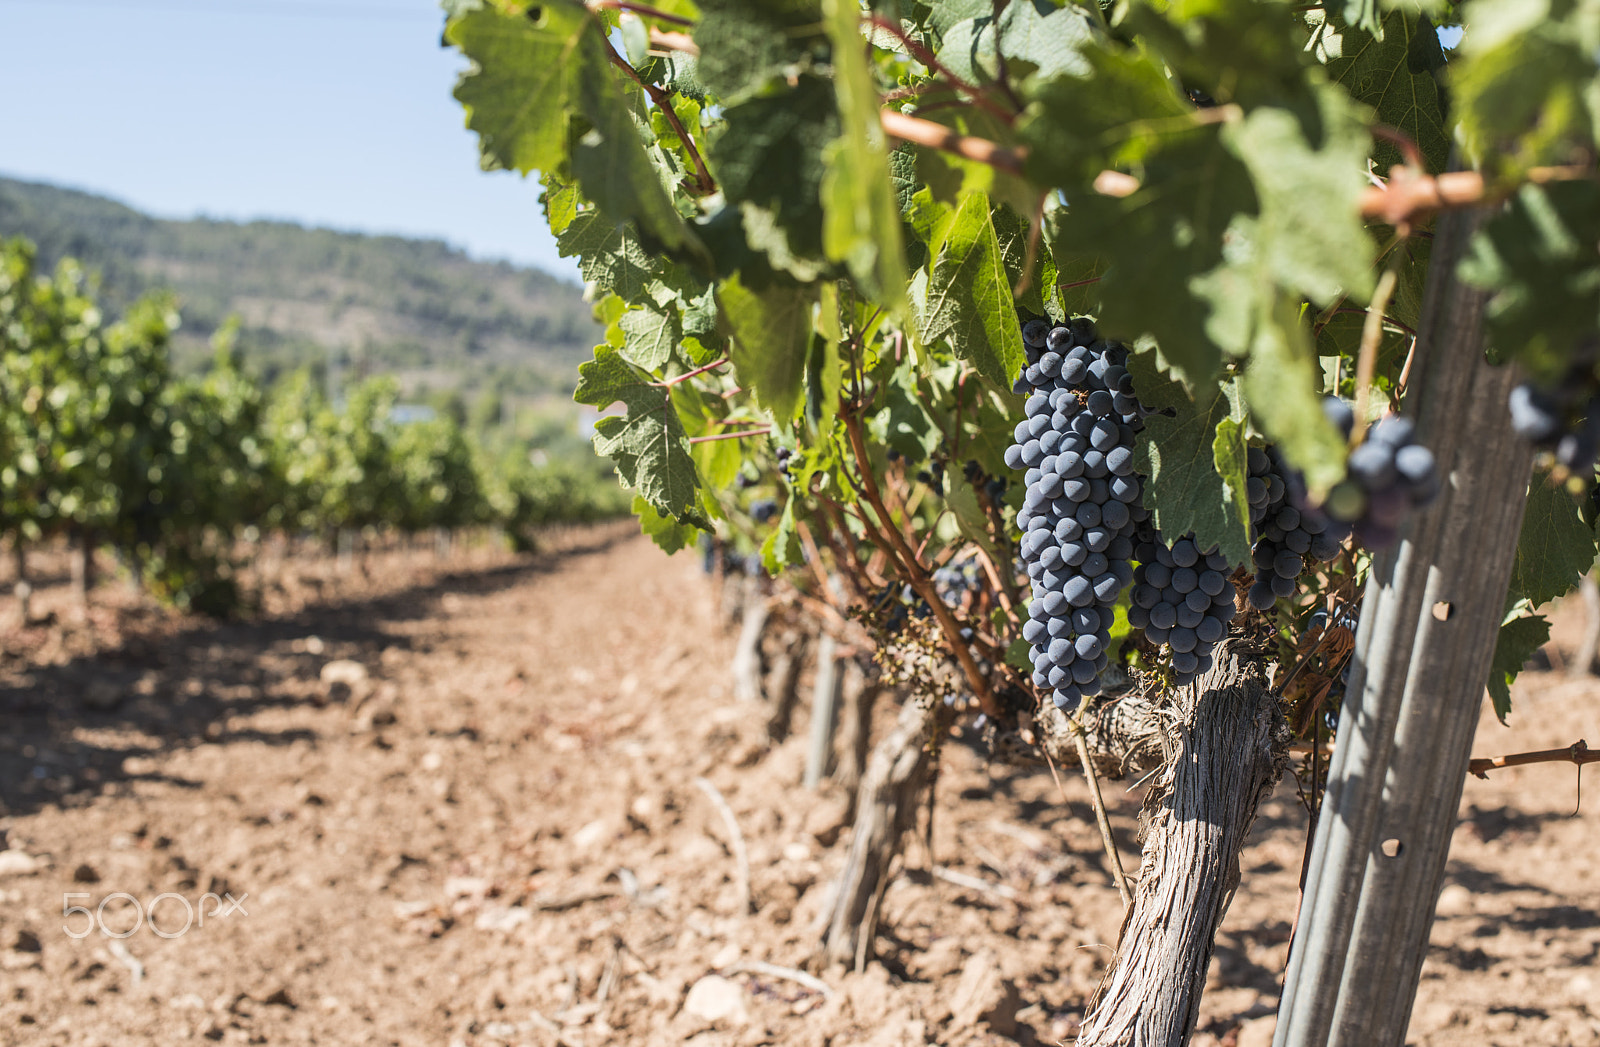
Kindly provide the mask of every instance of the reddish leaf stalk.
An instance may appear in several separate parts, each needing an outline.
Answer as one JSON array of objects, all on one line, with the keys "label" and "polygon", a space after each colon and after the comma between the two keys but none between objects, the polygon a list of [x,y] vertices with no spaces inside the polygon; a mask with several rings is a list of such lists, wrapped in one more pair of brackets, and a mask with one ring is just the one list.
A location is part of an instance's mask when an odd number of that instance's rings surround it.
[{"label": "reddish leaf stalk", "polygon": [[879,15],[875,15],[869,20],[872,26],[897,38],[917,61],[944,78],[955,88],[967,96],[974,104],[996,116],[1009,126],[1015,121],[1015,114],[993,104],[981,89],[963,80],[938,61],[937,57],[919,42],[910,36],[897,24]]},{"label": "reddish leaf stalk", "polygon": [[629,63],[616,52],[609,39],[605,39],[605,45],[609,60],[622,71],[642,89],[661,112],[681,141],[697,172],[697,188],[703,195],[715,191],[716,185],[705,165],[693,140],[670,104],[671,93],[642,79]]},{"label": "reddish leaf stalk", "polygon": [[700,53],[699,47],[689,35],[677,32],[663,31],[650,26],[649,33],[649,42],[652,48],[664,51],[676,51],[698,57]]},{"label": "reddish leaf stalk", "polygon": [[1489,771],[1509,767],[1551,762],[1569,762],[1579,766],[1600,761],[1600,750],[1590,750],[1584,740],[1580,739],[1568,747],[1560,749],[1536,751],[1486,758],[1472,758],[1469,763],[1469,772],[1477,777],[1487,779]]},{"label": "reddish leaf stalk", "polygon": [[612,9],[626,11],[672,24],[690,27],[694,25],[693,21],[678,15],[671,14],[647,5],[631,2],[631,0],[589,0],[588,7],[592,10]]},{"label": "reddish leaf stalk", "polygon": [[660,381],[650,384],[655,387],[666,388],[713,370],[729,362],[731,357],[724,356],[707,364],[678,376]]},{"label": "reddish leaf stalk", "polygon": [[[828,516],[832,525],[825,536],[838,561],[849,561],[854,573],[875,588],[883,583],[861,559],[852,534],[845,523],[843,511],[837,503],[818,492],[816,496]],[[863,588],[858,584],[854,587],[859,591]]]},{"label": "reddish leaf stalk", "polygon": [[1389,125],[1378,124],[1371,126],[1370,131],[1373,137],[1388,141],[1397,147],[1405,158],[1406,164],[1420,174],[1425,174],[1426,167],[1422,153],[1415,140],[1400,130]]},{"label": "reddish leaf stalk", "polygon": [[985,139],[959,134],[944,126],[927,120],[890,110],[882,110],[879,115],[884,131],[890,136],[916,144],[949,152],[1019,176],[1023,173],[1024,151],[1008,149]]},{"label": "reddish leaf stalk", "polygon": [[771,426],[760,426],[758,427],[690,438],[688,442],[690,445],[721,440],[734,439],[767,434],[772,431]]},{"label": "reddish leaf stalk", "polygon": [[852,449],[861,468],[866,495],[901,559],[909,584],[929,606],[964,672],[982,711],[991,716],[1000,715],[998,703],[972,655],[967,642],[960,635],[961,629],[948,608],[934,590],[926,573],[910,548],[893,524],[892,519],[882,500],[864,444],[859,417],[852,412],[844,417]]},{"label": "reddish leaf stalk", "polygon": [[[1478,205],[1495,199],[1481,173],[1468,171],[1425,176],[1399,165],[1393,169],[1388,185],[1367,187],[1359,197],[1358,213],[1396,225],[1419,213]],[[960,135],[936,123],[886,109],[879,114],[885,132],[895,138],[959,155],[1016,175],[1022,175],[1026,148],[1010,149],[976,136]],[[1596,178],[1597,171],[1583,166],[1534,167],[1526,172],[1525,183],[1538,184]],[[1102,171],[1095,181],[1095,190],[1105,195],[1124,197],[1138,190],[1140,184],[1125,172]],[[1215,122],[1230,116],[1202,119],[1198,122]]]}]

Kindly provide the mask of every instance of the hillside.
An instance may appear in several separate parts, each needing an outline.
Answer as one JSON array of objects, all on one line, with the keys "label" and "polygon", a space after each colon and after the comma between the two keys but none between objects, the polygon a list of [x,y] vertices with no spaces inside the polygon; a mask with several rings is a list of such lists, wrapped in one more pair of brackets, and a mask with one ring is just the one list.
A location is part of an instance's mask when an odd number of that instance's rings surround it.
[{"label": "hillside", "polygon": [[347,233],[277,221],[158,220],[105,197],[43,184],[0,178],[0,237],[23,236],[35,242],[45,265],[73,256],[100,275],[103,296],[117,308],[151,288],[169,288],[179,295],[184,322],[177,351],[181,364],[203,360],[209,335],[232,313],[242,318],[240,345],[253,365],[269,379],[286,368],[317,363],[369,373],[396,373],[410,390],[495,388],[501,392],[534,393],[567,383],[599,335],[579,287],[538,270],[472,259],[441,241]]}]

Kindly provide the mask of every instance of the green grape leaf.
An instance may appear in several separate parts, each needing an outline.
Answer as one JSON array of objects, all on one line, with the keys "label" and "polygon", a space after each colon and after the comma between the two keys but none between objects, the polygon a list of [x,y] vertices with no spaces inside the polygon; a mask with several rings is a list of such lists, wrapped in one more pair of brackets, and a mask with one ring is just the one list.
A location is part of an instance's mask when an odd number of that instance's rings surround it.
[{"label": "green grape leaf", "polygon": [[553,171],[566,159],[567,117],[573,74],[571,55],[591,22],[587,13],[580,5],[559,2],[542,5],[538,20],[494,7],[480,7],[450,21],[444,37],[474,63],[458,82],[453,95],[467,111],[467,127],[479,135],[483,167],[492,169]]},{"label": "green grape leaf", "polygon": [[941,64],[959,79],[975,84],[1001,80],[1000,54],[1004,54],[1010,81],[1021,82],[1030,71],[1046,77],[1065,72],[1080,76],[1089,74],[1089,66],[1080,52],[1094,44],[1096,34],[1092,17],[1081,7],[1019,0],[1004,7],[996,23],[993,5],[976,6],[974,16],[948,26],[937,56]]},{"label": "green grape leaf", "polygon": [[702,12],[692,34],[700,51],[697,73],[704,84],[727,104],[736,103],[749,92],[759,90],[781,77],[789,69],[809,64],[810,52],[824,41],[821,8],[815,0],[711,0],[700,5]]},{"label": "green grape leaf", "polygon": [[[724,125],[711,144],[710,153],[724,196],[743,210],[746,237],[753,249],[766,251],[775,267],[790,270],[807,260],[819,260],[823,256],[821,191],[825,170],[821,152],[840,133],[832,83],[820,77],[805,75],[791,89],[756,95],[724,110]],[[813,263],[807,271],[795,275],[809,280],[819,268]]]},{"label": "green grape leaf", "polygon": [[944,504],[951,511],[962,535],[983,550],[993,563],[1006,562],[995,548],[989,534],[988,519],[979,501],[976,491],[961,473],[947,475],[947,491]]},{"label": "green grape leaf", "polygon": [[1519,612],[1514,611],[1499,629],[1487,685],[1497,717],[1504,723],[1511,710],[1511,685],[1524,666],[1537,650],[1549,640],[1550,621],[1539,615],[1516,616]]},{"label": "green grape leaf", "polygon": [[883,399],[883,407],[868,418],[867,429],[875,444],[897,450],[909,463],[923,462],[943,440],[943,434],[917,394],[915,367],[909,360],[893,371],[881,385],[879,394]]},{"label": "green grape leaf", "polygon": [[1231,418],[1224,418],[1218,421],[1212,451],[1215,470],[1225,484],[1229,509],[1248,535],[1250,521],[1250,509],[1247,490],[1248,470],[1247,461],[1248,447],[1243,424]]},{"label": "green grape leaf", "polygon": [[[1063,74],[1041,79],[1030,86],[1027,106],[1016,132],[1029,151],[1024,167],[1035,184],[1088,187],[1102,169],[1139,166],[1172,141],[1182,142],[1194,136],[1193,106],[1176,92],[1160,56],[1145,50],[1131,49],[1123,51],[1097,50],[1083,52],[1090,69],[1083,75]],[[1079,204],[1075,191],[1068,206]]]},{"label": "green grape leaf", "polygon": [[[1124,198],[1085,192],[1058,223],[1052,249],[1057,266],[1067,272],[1077,264],[1093,262],[1106,266],[1095,289],[1100,302],[1099,323],[1107,335],[1131,342],[1145,332],[1155,337],[1172,369],[1188,384],[1202,383],[1216,374],[1223,360],[1214,320],[1240,308],[1240,288],[1205,279],[1233,267],[1224,256],[1225,236],[1235,215],[1254,214],[1257,204],[1249,173],[1210,127],[1171,140],[1147,160],[1139,189]],[[1230,351],[1239,352],[1244,346],[1229,345]]]},{"label": "green grape leaf", "polygon": [[576,215],[557,239],[558,251],[562,257],[577,256],[583,279],[615,294],[625,303],[634,304],[650,300],[649,291],[666,272],[667,264],[647,250],[637,230],[630,225],[618,225],[597,211],[591,210]]},{"label": "green grape leaf", "polygon": [[825,216],[823,231],[825,252],[832,261],[843,262],[867,294],[891,312],[897,312],[904,303],[906,276],[900,233],[900,211],[889,166],[887,141],[879,116],[880,97],[860,31],[860,9],[856,0],[821,0],[827,31],[832,42],[836,92],[841,135],[825,152],[827,168],[822,187]]},{"label": "green grape leaf", "polygon": [[642,533],[650,537],[655,544],[670,555],[682,550],[698,540],[702,530],[693,524],[681,523],[672,516],[659,514],[650,502],[641,496],[635,496],[632,503],[632,511],[639,519]]},{"label": "green grape leaf", "polygon": [[1287,4],[1262,5],[1234,0],[1204,0],[1198,3],[1151,4],[1131,5],[1117,27],[1122,33],[1133,36],[1159,56],[1176,83],[1204,90],[1218,104],[1237,104],[1249,109],[1259,106],[1299,106],[1304,102],[1306,89],[1314,80],[1300,52],[1305,41],[1304,20]]},{"label": "green grape leaf", "polygon": [[596,20],[591,18],[581,42],[581,60],[575,87],[576,100],[592,125],[573,145],[570,163],[585,195],[605,213],[627,216],[668,250],[682,250],[703,256],[705,249],[679,213],[663,181],[670,173],[659,168],[641,144],[641,128],[648,126],[641,95],[637,88],[607,61],[606,43]]},{"label": "green grape leaf", "polygon": [[1535,4],[1517,0],[1475,0],[1470,9],[1472,28],[1462,39],[1458,56],[1451,64],[1452,109],[1465,145],[1493,173],[1514,179],[1522,170],[1537,164],[1584,163],[1595,146],[1595,132],[1600,123],[1600,95],[1593,88],[1600,71],[1593,12],[1587,4]]},{"label": "green grape leaf", "polygon": [[1382,41],[1385,29],[1380,13],[1378,0],[1345,0],[1343,11],[1344,19],[1351,25],[1364,31]]},{"label": "green grape leaf", "polygon": [[[1312,23],[1311,51],[1325,63],[1329,77],[1347,90],[1353,101],[1372,107],[1379,122],[1399,130],[1418,145],[1429,173],[1442,173],[1448,162],[1450,139],[1438,74],[1446,63],[1433,23],[1426,17],[1398,7],[1384,15],[1381,34],[1351,33],[1347,22],[1319,9],[1308,14],[1308,22],[1327,13],[1329,17]],[[1371,156],[1379,174],[1387,175],[1393,166],[1407,161],[1394,142],[1385,139],[1374,139]]]},{"label": "green grape leaf", "polygon": [[1133,379],[1135,392],[1140,402],[1152,410],[1176,409],[1190,404],[1191,400],[1182,383],[1172,378],[1167,365],[1154,341],[1150,339],[1142,339],[1129,346],[1127,368]]},{"label": "green grape leaf", "polygon": [[540,178],[545,189],[540,198],[545,210],[547,223],[553,235],[560,236],[576,216],[580,199],[575,182],[569,181],[563,182],[554,175],[547,173]]},{"label": "green grape leaf", "polygon": [[1373,245],[1359,216],[1359,199],[1365,183],[1361,176],[1369,139],[1361,115],[1340,90],[1324,86],[1314,92],[1318,110],[1304,121],[1288,108],[1260,107],[1222,131],[1223,140],[1248,168],[1259,200],[1260,212],[1251,229],[1255,260],[1278,286],[1323,305],[1344,294],[1364,301],[1371,293]]},{"label": "green grape leaf", "polygon": [[[976,421],[968,430],[963,446],[963,455],[979,462],[980,466],[991,476],[1005,477],[1010,473],[1004,462],[1004,455],[1011,442],[1015,419],[1011,412],[1005,409],[998,396],[990,395],[979,401]],[[974,382],[968,389],[977,387]],[[963,405],[968,399],[962,396]]]},{"label": "green grape leaf", "polygon": [[685,334],[701,338],[708,338],[716,333],[717,323],[717,308],[713,289],[708,285],[703,291],[697,294],[684,296],[680,323]]},{"label": "green grape leaf", "polygon": [[776,525],[763,542],[760,551],[763,565],[770,575],[776,576],[785,568],[803,562],[803,550],[797,536],[793,499],[788,499],[785,504]]},{"label": "green grape leaf", "polygon": [[[1040,191],[1022,178],[991,165],[944,151],[920,147],[914,150],[916,176],[938,201],[955,206],[972,192],[986,193],[993,204],[1006,204],[1019,214],[1032,214],[1037,208]],[[967,135],[1008,146],[1016,143],[1017,138],[1011,126],[983,108],[936,108],[917,115],[947,127],[958,134]]]},{"label": "green grape leaf", "polygon": [[[1031,229],[1030,223],[1009,206],[1002,204],[992,209],[991,217],[1003,259],[1009,284],[1014,288],[1023,280]],[[1041,242],[1036,248],[1033,268],[1027,275],[1027,286],[1022,295],[1016,299],[1017,306],[1030,313],[1041,315],[1047,313],[1043,293],[1052,288],[1057,278],[1054,264]]]},{"label": "green grape leaf", "polygon": [[917,172],[917,152],[910,144],[902,143],[889,152],[889,164],[891,180],[895,190],[897,207],[902,215],[910,209],[912,197],[921,185]]},{"label": "green grape leaf", "polygon": [[945,237],[929,282],[924,309],[923,341],[928,344],[946,338],[958,357],[971,363],[996,389],[1009,392],[1026,359],[1005,265],[985,195],[972,194],[962,203]]},{"label": "green grape leaf", "polygon": [[[805,416],[815,434],[830,434],[836,416],[843,387],[844,375],[837,341],[819,333],[811,338],[808,353],[806,379]],[[824,315],[830,303],[826,291],[831,285],[824,285],[823,310]]]},{"label": "green grape leaf", "polygon": [[595,448],[599,454],[612,459],[623,482],[633,488],[659,512],[681,518],[697,506],[699,485],[683,426],[666,393],[628,363],[613,346],[597,346],[593,360],[579,367],[580,380],[573,399],[603,409],[621,401],[627,414],[602,417],[596,425]]},{"label": "green grape leaf", "polygon": [[746,287],[737,275],[722,283],[716,296],[733,341],[732,360],[742,386],[754,391],[757,400],[785,425],[793,420],[803,399],[807,351],[812,328],[812,307],[817,297],[816,287],[777,283],[759,291]]},{"label": "green grape leaf", "polygon": [[1018,636],[1007,647],[1005,658],[1007,664],[1025,674],[1031,673],[1033,669],[1031,650],[1032,646],[1025,638]]},{"label": "green grape leaf", "polygon": [[1153,508],[1154,523],[1169,541],[1192,531],[1201,549],[1216,544],[1231,563],[1244,563],[1249,557],[1248,518],[1231,509],[1232,494],[1217,465],[1213,448],[1226,442],[1218,427],[1228,421],[1232,406],[1228,397],[1219,389],[1203,407],[1191,402],[1179,406],[1174,417],[1158,414],[1149,416],[1135,446],[1135,469],[1146,477],[1143,502]]},{"label": "green grape leaf", "polygon": [[[1051,263],[1056,272],[1055,286],[1047,294],[1048,304],[1055,305],[1050,314],[1058,320],[1095,312],[1098,301],[1098,285],[1105,272],[1105,262],[1099,255],[1086,254],[1067,260],[1052,256]],[[1045,244],[1053,242],[1053,237],[1046,233]]]},{"label": "green grape leaf", "polygon": [[906,218],[908,225],[928,248],[931,257],[936,256],[955,217],[956,208],[938,199],[929,188],[924,187],[914,194],[907,209]]},{"label": "green grape leaf", "polygon": [[633,362],[648,371],[659,372],[670,360],[681,335],[677,328],[676,317],[646,309],[626,311],[617,323],[625,338],[624,351]]},{"label": "green grape leaf", "polygon": [[1345,442],[1321,409],[1322,387],[1321,372],[1307,333],[1299,318],[1299,302],[1285,299],[1260,320],[1255,333],[1250,361],[1243,380],[1243,390],[1252,415],[1270,441],[1276,443],[1291,463],[1303,471],[1310,496],[1317,501],[1344,476]]},{"label": "green grape leaf", "polygon": [[735,439],[708,440],[690,446],[699,476],[706,487],[714,491],[728,490],[741,472],[746,452],[741,446],[742,441]]},{"label": "green grape leaf", "polygon": [[1562,379],[1576,346],[1594,339],[1600,304],[1600,188],[1588,181],[1546,185],[1524,185],[1477,233],[1458,273],[1465,282],[1492,292],[1485,311],[1495,355],[1501,359],[1515,358],[1546,383]]},{"label": "green grape leaf", "polygon": [[643,20],[635,16],[631,17],[624,16],[620,23],[620,34],[622,38],[627,59],[636,68],[645,65],[649,59],[649,40],[648,29]]},{"label": "green grape leaf", "polygon": [[[522,171],[557,171],[567,160],[586,197],[610,214],[628,216],[667,249],[703,253],[703,248],[678,212],[662,182],[662,174],[640,142],[640,129],[645,120],[640,91],[609,63],[605,24],[575,0],[548,0],[528,12],[484,6],[448,24],[445,37],[471,59],[474,65],[459,81],[455,95],[468,112],[468,127],[478,133],[484,166]],[[590,125],[569,148],[568,125],[572,113],[581,114]]]},{"label": "green grape leaf", "polygon": [[1512,601],[1526,599],[1535,607],[1573,591],[1581,577],[1594,565],[1597,552],[1595,532],[1581,519],[1578,507],[1564,489],[1542,472],[1536,472],[1529,487],[1528,500],[1511,576],[1510,597]]}]

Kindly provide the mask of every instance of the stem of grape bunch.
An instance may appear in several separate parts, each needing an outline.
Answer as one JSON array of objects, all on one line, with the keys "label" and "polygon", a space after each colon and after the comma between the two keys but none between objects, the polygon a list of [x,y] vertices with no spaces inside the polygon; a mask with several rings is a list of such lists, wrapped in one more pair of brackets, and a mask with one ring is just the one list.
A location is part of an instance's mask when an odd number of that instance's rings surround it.
[{"label": "stem of grape bunch", "polygon": [[961,636],[962,628],[955,620],[948,607],[933,589],[926,571],[895,525],[894,519],[884,504],[863,439],[859,415],[852,411],[845,411],[845,427],[860,473],[863,490],[880,523],[880,533],[888,537],[888,546],[896,556],[902,577],[930,607],[946,641],[956,658],[980,708],[986,715],[999,716],[1001,712],[989,682],[977,665],[969,648],[969,642]]}]

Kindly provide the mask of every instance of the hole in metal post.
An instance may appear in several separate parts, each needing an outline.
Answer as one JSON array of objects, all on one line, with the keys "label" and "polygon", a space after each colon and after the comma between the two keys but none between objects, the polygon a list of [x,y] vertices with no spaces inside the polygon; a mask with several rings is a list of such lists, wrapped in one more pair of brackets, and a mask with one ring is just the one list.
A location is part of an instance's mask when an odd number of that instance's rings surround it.
[{"label": "hole in metal post", "polygon": [[1436,620],[1443,622],[1448,620],[1453,610],[1452,605],[1446,601],[1439,601],[1434,604],[1432,613]]},{"label": "hole in metal post", "polygon": [[1399,856],[1403,850],[1403,844],[1398,838],[1392,838],[1383,841],[1380,846],[1381,851],[1386,857],[1395,858]]}]

